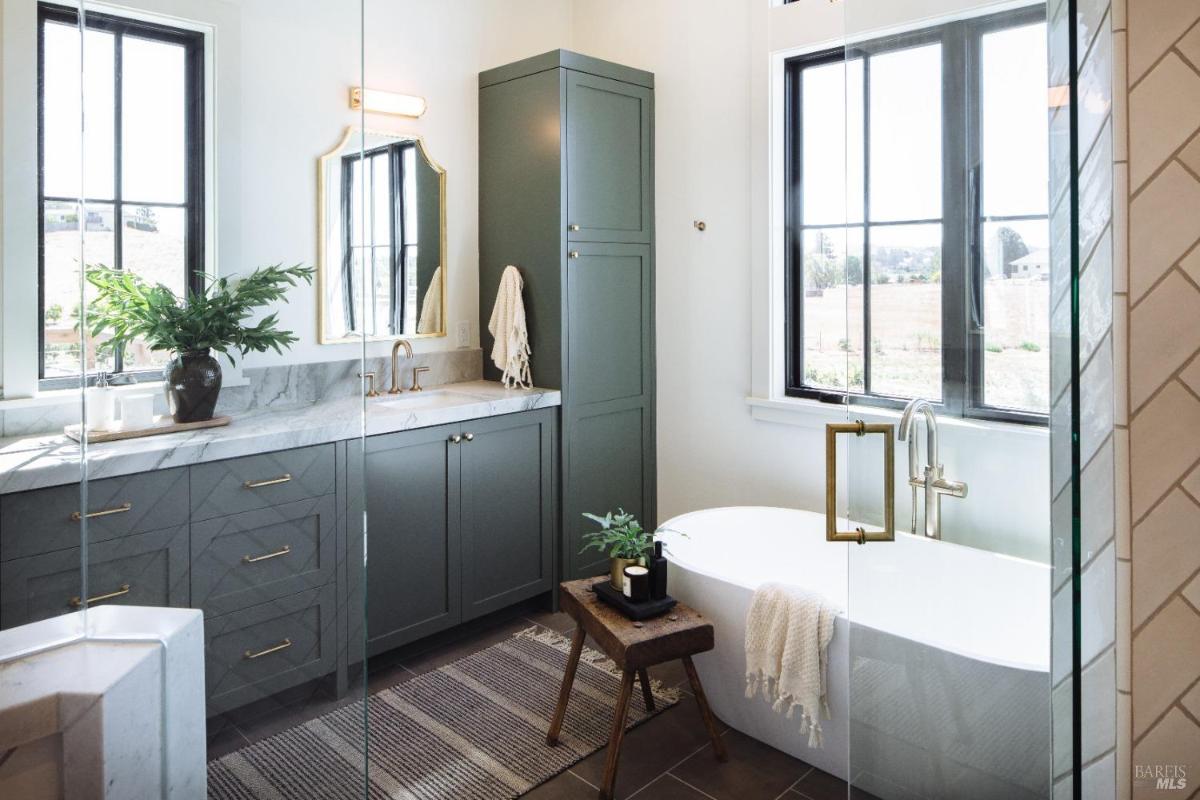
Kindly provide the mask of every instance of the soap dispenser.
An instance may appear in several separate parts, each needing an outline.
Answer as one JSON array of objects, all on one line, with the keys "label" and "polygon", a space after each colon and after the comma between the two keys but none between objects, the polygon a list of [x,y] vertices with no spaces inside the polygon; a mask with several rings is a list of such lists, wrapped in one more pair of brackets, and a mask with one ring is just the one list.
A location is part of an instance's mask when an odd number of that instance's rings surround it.
[{"label": "soap dispenser", "polygon": [[650,559],[651,577],[651,599],[658,600],[667,597],[667,575],[668,565],[667,560],[663,555],[663,545],[662,541],[655,541],[654,546],[654,556]]},{"label": "soap dispenser", "polygon": [[101,371],[96,378],[95,385],[86,390],[86,427],[90,430],[104,431],[111,428],[114,420],[115,400],[113,391],[109,385],[108,373]]}]

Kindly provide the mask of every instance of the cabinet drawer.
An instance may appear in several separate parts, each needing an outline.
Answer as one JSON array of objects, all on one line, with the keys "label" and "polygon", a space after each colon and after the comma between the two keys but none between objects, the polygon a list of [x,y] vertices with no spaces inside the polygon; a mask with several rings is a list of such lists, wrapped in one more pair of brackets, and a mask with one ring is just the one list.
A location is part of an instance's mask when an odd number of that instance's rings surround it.
[{"label": "cabinet drawer", "polygon": [[190,471],[192,521],[196,521],[274,506],[333,493],[335,488],[335,465],[334,446],[329,444],[305,448],[275,452],[193,466]]},{"label": "cabinet drawer", "polygon": [[[131,534],[163,529],[187,523],[188,517],[188,484],[186,468],[174,468],[152,472],[88,481],[88,530],[90,543],[102,542]],[[79,483],[7,495],[0,498],[0,560],[6,561],[80,546],[82,523],[78,518],[81,500]]]},{"label": "cabinet drawer", "polygon": [[206,619],[206,679],[209,715],[218,714],[329,673],[335,669],[335,588],[330,585],[229,614]]},{"label": "cabinet drawer", "polygon": [[[89,546],[88,591],[94,605],[103,602],[144,606],[188,607],[187,526],[182,525],[169,529],[127,536]],[[81,549],[73,548],[0,563],[0,627],[8,628],[71,612],[78,608],[81,580]]]},{"label": "cabinet drawer", "polygon": [[192,578],[192,604],[212,615],[228,613],[323,585],[334,580],[336,499],[331,495],[194,523],[191,530]]}]

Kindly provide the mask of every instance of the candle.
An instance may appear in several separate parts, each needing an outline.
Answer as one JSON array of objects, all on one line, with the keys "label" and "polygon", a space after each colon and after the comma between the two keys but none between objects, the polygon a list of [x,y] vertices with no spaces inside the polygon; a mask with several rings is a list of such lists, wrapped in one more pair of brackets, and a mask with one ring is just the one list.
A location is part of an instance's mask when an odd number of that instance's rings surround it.
[{"label": "candle", "polygon": [[650,577],[648,568],[641,566],[629,566],[624,569],[623,592],[626,597],[635,602],[643,602],[650,599]]}]

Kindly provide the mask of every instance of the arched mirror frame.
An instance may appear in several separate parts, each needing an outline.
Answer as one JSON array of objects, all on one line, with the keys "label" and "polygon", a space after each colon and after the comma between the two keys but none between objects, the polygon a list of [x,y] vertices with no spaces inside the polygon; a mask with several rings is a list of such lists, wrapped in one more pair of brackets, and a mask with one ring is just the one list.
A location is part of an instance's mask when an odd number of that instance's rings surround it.
[{"label": "arched mirror frame", "polygon": [[407,132],[366,129],[351,125],[347,127],[340,141],[331,149],[318,158],[317,169],[318,188],[317,197],[317,285],[318,301],[317,306],[318,344],[340,344],[361,342],[364,338],[360,332],[348,331],[341,335],[334,334],[327,330],[326,315],[327,292],[330,266],[327,262],[326,247],[328,228],[328,216],[326,212],[329,190],[327,176],[329,161],[343,157],[347,146],[355,136],[363,135],[385,137],[413,141],[420,154],[438,175],[439,197],[439,260],[442,286],[441,307],[442,326],[440,331],[431,333],[393,334],[375,334],[364,337],[368,341],[389,341],[396,338],[417,339],[445,337],[447,333],[447,299],[448,293],[446,171],[430,154],[423,136]]}]

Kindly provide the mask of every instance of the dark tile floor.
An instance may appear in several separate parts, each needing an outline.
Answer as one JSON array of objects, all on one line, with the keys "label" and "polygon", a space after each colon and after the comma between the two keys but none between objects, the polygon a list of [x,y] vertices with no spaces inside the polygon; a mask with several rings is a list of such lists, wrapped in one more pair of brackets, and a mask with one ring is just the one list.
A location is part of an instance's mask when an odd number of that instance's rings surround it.
[{"label": "dark tile floor", "polygon": [[[615,796],[649,800],[845,800],[848,794],[845,782],[720,724],[730,758],[724,765],[715,760],[681,665],[674,663],[653,668],[650,675],[684,692],[680,703],[627,733],[622,749]],[[371,661],[367,686],[373,692],[436,668],[504,640],[533,624],[570,634],[574,622],[564,614],[530,611],[520,616],[495,618],[454,638],[435,639],[430,645],[383,655]],[[325,683],[311,684],[209,721],[209,759],[220,756],[357,699],[359,691],[339,702]],[[606,753],[603,748],[566,771],[524,795],[531,800],[580,800],[596,798]]]}]

